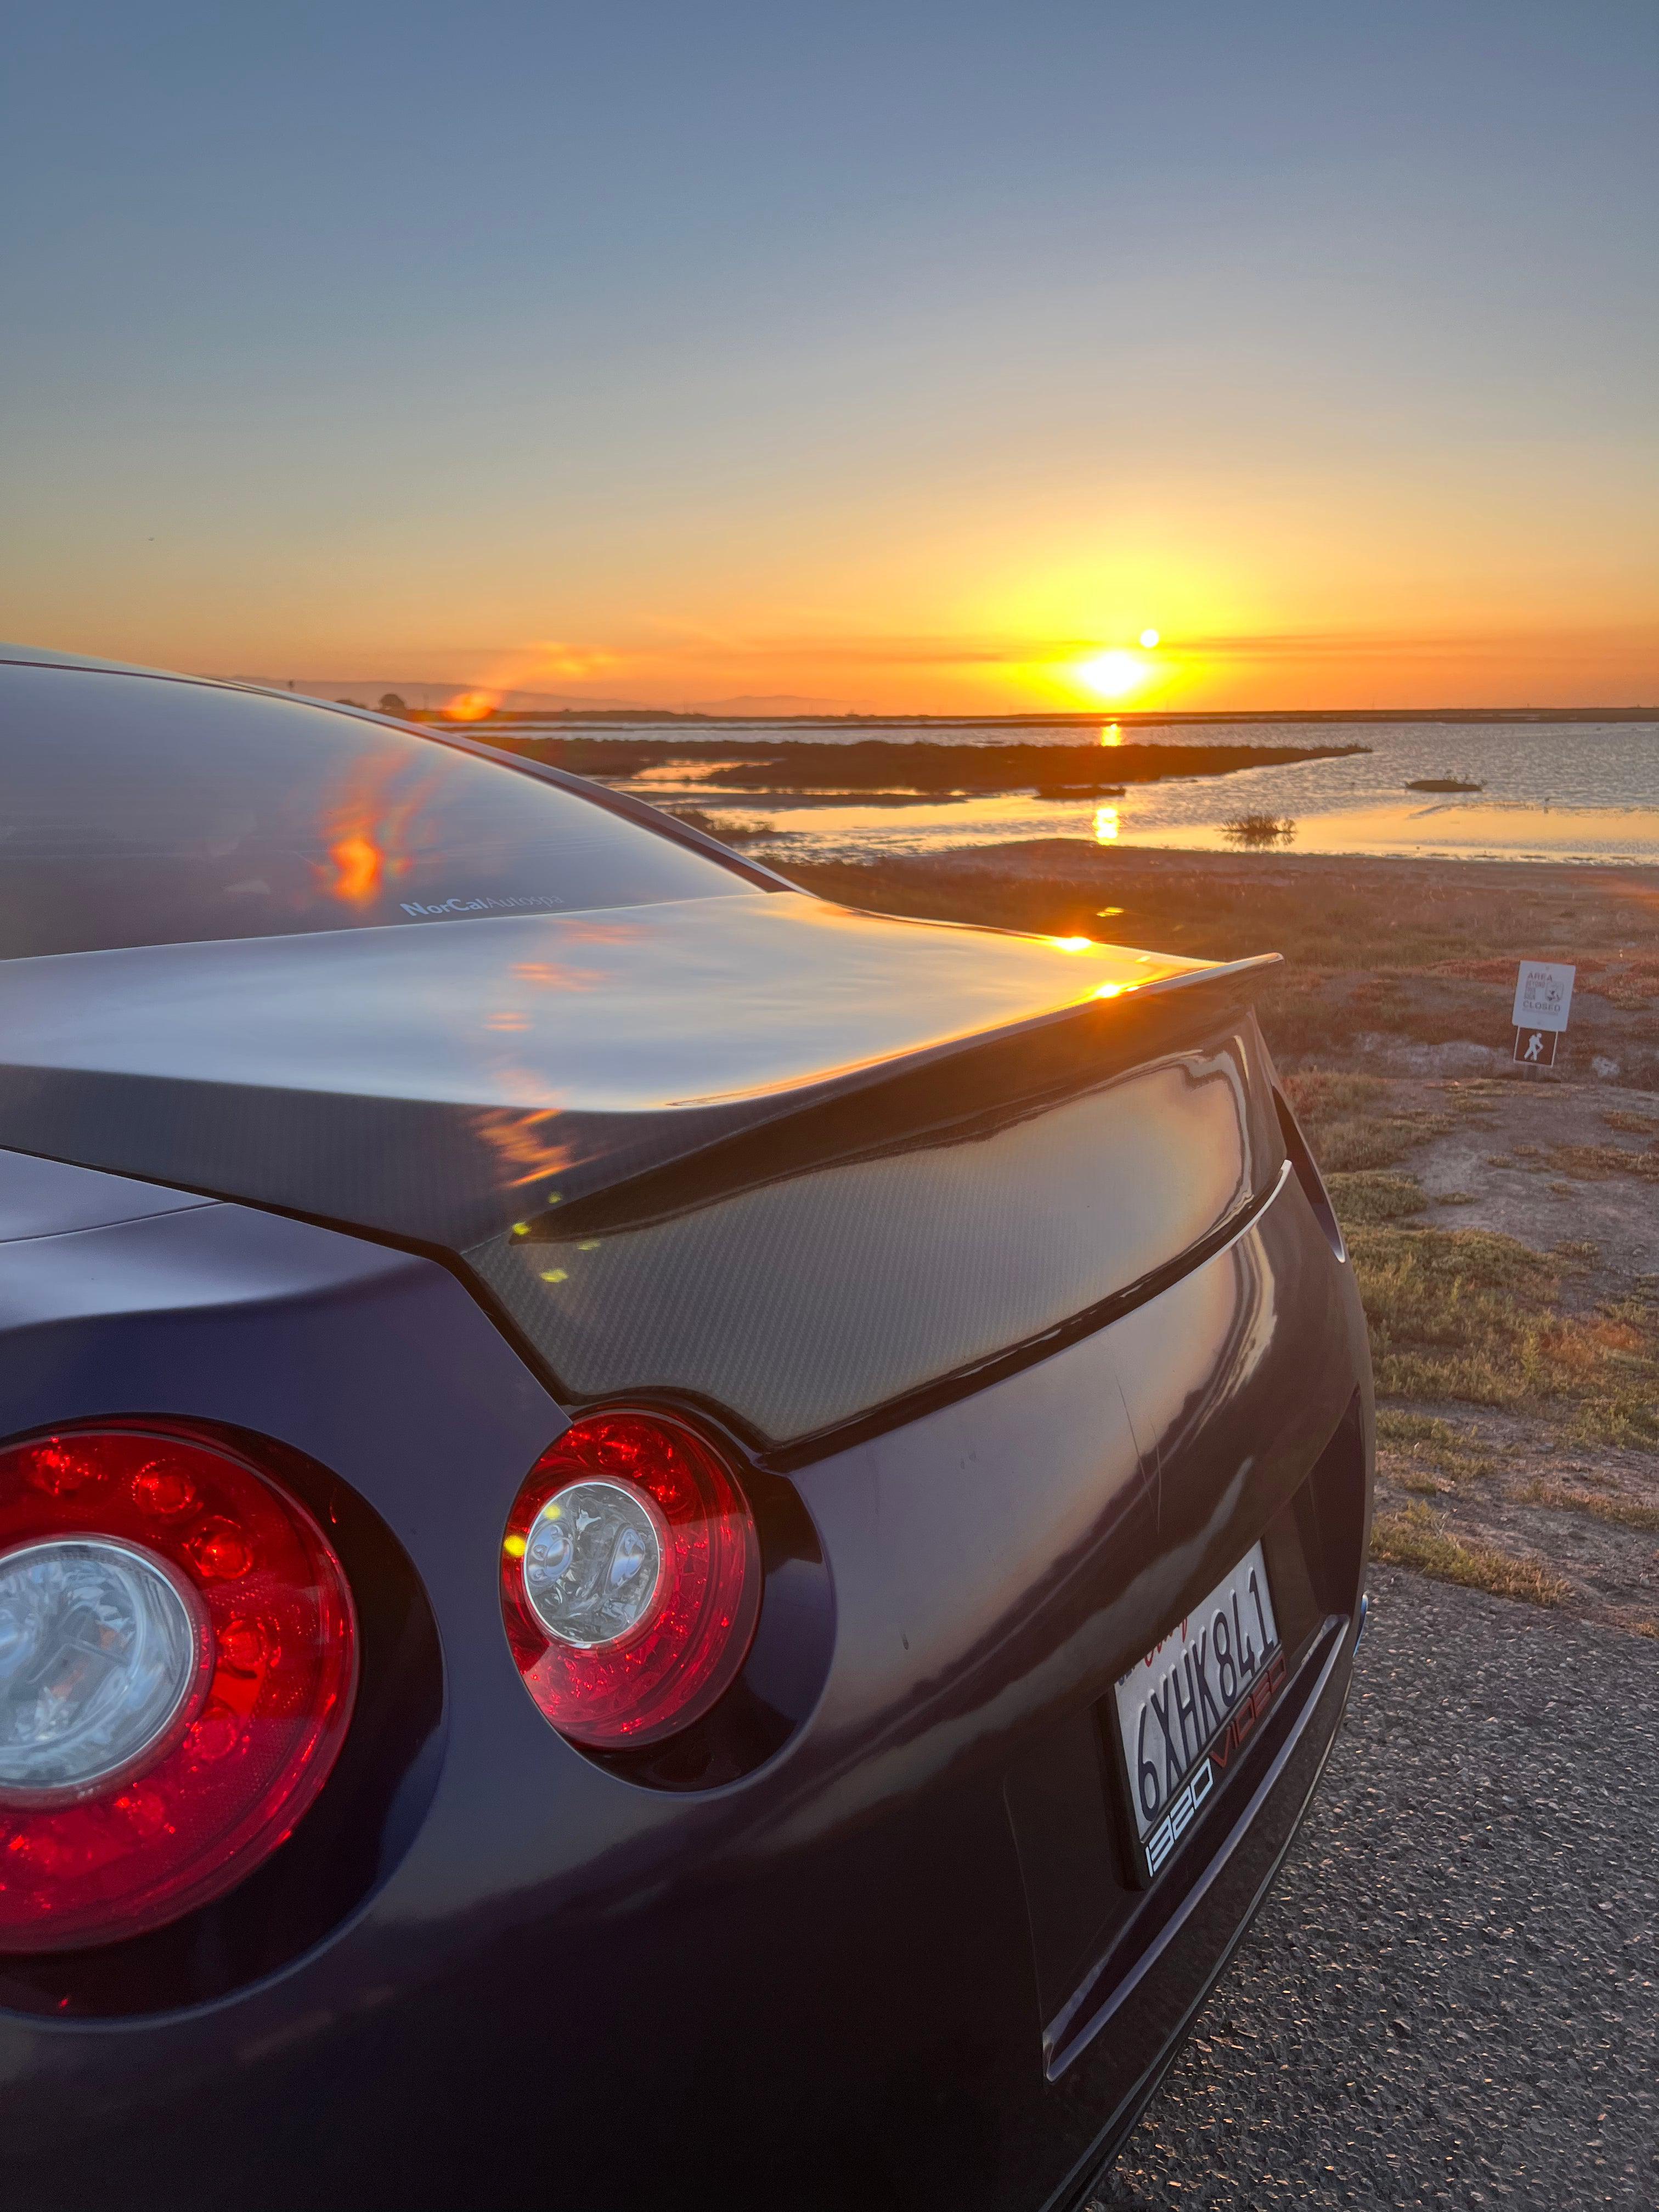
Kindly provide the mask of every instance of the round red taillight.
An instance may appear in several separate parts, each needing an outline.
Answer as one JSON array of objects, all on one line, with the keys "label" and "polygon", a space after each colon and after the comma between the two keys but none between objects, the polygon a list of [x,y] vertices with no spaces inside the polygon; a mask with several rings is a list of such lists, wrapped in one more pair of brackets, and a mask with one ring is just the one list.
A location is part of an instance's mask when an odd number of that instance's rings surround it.
[{"label": "round red taillight", "polygon": [[713,1448],[689,1425],[661,1414],[621,1411],[581,1418],[539,1459],[520,1489],[508,1521],[501,1553],[501,1602],[510,1647],[530,1694],[553,1726],[576,1742],[599,1748],[649,1745],[682,1730],[708,1711],[736,1678],[759,1615],[761,1571],[754,1521],[741,1489]]},{"label": "round red taillight", "polygon": [[346,1734],[356,1680],[356,1625],[340,1562],[306,1510],[236,1454],[194,1437],[111,1428],[71,1431],[0,1450],[0,1952],[64,1949],[116,1940],[170,1921],[230,1889],[284,1840],[325,1780]]}]

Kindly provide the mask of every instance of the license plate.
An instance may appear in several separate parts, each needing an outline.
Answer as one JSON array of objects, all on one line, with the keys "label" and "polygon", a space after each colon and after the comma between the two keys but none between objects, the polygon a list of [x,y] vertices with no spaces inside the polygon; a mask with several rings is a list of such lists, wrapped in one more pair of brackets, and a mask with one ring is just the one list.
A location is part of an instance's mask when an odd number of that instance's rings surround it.
[{"label": "license plate", "polygon": [[1286,1662],[1279,1641],[1261,1545],[1258,1542],[1191,1613],[1115,1685],[1117,1717],[1130,1800],[1147,1878],[1159,1873],[1286,1679]]}]

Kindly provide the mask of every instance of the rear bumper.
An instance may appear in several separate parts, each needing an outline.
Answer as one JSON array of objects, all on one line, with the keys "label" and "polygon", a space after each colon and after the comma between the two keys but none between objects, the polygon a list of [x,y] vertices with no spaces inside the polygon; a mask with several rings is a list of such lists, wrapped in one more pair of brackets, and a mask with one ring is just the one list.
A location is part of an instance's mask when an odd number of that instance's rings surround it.
[{"label": "rear bumper", "polygon": [[1099,2045],[1086,2059],[1092,2076],[1084,2100],[1096,2117],[1109,2105],[1109,2115],[1078,2165],[1048,2199],[1045,2212],[1067,2212],[1083,2204],[1133,2130],[1182,2045],[1195,2017],[1265,1899],[1315,1791],[1343,1717],[1362,1621],[1334,1622],[1304,1662],[1304,1680],[1291,1686],[1284,1729],[1277,1733],[1258,1781],[1168,1935],[1145,1959],[1141,1971],[1109,1988],[1086,2032],[1099,2034]]},{"label": "rear bumper", "polygon": [[[609,1772],[553,1735],[525,1698],[504,1644],[494,1589],[496,1547],[512,1493],[559,1415],[448,1276],[301,1224],[251,1218],[293,1273],[278,1306],[216,1293],[103,1336],[78,1312],[52,1324],[57,1397],[41,1399],[40,1334],[19,1360],[8,1429],[70,1416],[62,1377],[83,1376],[86,1414],[140,1406],[240,1423],[308,1453],[362,1489],[404,1547],[429,1599],[443,1650],[445,1713],[417,1804],[393,1805],[368,1893],[321,1942],[228,1986],[202,1926],[203,2000],[164,2009],[0,2010],[0,2172],[20,2203],[66,2207],[153,2169],[174,2212],[349,2203],[356,2212],[525,2202],[633,2212],[669,2188],[733,2208],[889,2203],[958,2212],[1072,2205],[1132,2124],[1272,1877],[1334,1738],[1348,1681],[1369,1510],[1371,1429],[1363,1324],[1352,1285],[1293,1182],[1237,1242],[1136,1314],[986,1389],[795,1474],[834,1588],[835,1651],[817,1705],[776,1755],[730,1786],[677,1794]],[[1258,1539],[1264,1540],[1297,1671],[1157,1887],[1134,1886],[1099,1710],[1115,1680]],[[204,1251],[239,1210],[165,1233]],[[793,1602],[787,1562],[766,1603]],[[337,1381],[295,1394],[295,1371]]]}]

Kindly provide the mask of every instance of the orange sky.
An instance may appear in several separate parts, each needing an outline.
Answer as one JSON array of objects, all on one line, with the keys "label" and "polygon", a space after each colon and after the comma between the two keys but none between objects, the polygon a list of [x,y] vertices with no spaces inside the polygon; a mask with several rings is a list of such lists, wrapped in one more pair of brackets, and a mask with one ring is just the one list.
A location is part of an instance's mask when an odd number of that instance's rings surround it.
[{"label": "orange sky", "polygon": [[[421,683],[670,706],[781,695],[866,711],[1010,713],[1036,708],[1220,709],[1638,703],[1659,702],[1659,623],[1653,618],[1652,507],[1623,453],[1451,453],[1437,432],[1409,468],[1349,431],[1339,466],[1245,467],[1214,434],[1163,423],[1133,451],[1105,435],[1056,456],[1037,425],[1003,420],[998,482],[963,475],[958,453],[848,457],[847,482],[759,481],[692,510],[672,477],[645,510],[549,512],[510,483],[479,486],[479,513],[449,508],[432,521],[272,513],[173,518],[170,535],[137,549],[90,524],[64,533],[58,571],[38,562],[11,591],[13,634],[76,651],[275,681]],[[514,484],[556,478],[563,456],[556,410],[539,447],[516,465]]]},{"label": "orange sky", "polygon": [[871,456],[843,425],[844,481],[753,475],[720,499],[692,503],[671,471],[641,507],[547,511],[521,487],[556,478],[564,457],[558,410],[550,407],[539,447],[517,459],[512,482],[477,485],[477,509],[387,524],[370,515],[208,518],[137,555],[88,529],[58,579],[37,566],[22,587],[43,609],[19,634],[71,649],[280,682],[378,679],[668,706],[781,696],[866,711],[1006,713],[1037,708],[1231,709],[1638,703],[1659,702],[1659,623],[1653,618],[1653,507],[1627,452],[1577,447],[1455,451],[1434,424],[1407,465],[1352,424],[1325,422],[1326,463],[1316,468],[1294,451],[1304,425],[1267,422],[1281,465],[1242,462],[1224,435],[1181,422],[1146,425],[1132,447],[1110,433],[1072,440],[1018,417],[977,426],[1001,441],[994,480],[963,468],[961,449]]},{"label": "orange sky", "polygon": [[14,295],[30,303],[9,337],[0,628],[21,642],[278,682],[482,686],[665,706],[782,696],[868,711],[1503,706],[1659,702],[1659,183],[1652,127],[1659,53],[1651,8],[1323,9],[1307,0],[1195,0],[1176,15],[1053,0],[1038,39],[1019,9],[896,9],[779,11],[740,0],[634,18],[480,4],[414,19],[378,0],[322,21],[226,15],[210,38],[180,0],[158,0],[137,41],[110,1],[108,66],[43,17],[15,124]]}]

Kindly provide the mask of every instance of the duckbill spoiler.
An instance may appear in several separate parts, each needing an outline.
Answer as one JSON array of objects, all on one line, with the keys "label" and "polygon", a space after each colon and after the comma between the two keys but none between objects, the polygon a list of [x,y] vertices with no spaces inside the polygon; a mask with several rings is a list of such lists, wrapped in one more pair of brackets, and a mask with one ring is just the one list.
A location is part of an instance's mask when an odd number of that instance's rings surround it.
[{"label": "duckbill spoiler", "polygon": [[0,963],[0,1145],[454,1253],[715,1150],[719,1176],[729,1174],[732,1144],[777,1122],[806,1117],[796,1146],[848,1141],[837,1103],[889,1092],[868,1127],[921,1127],[970,1064],[981,1096],[1013,1097],[1121,1071],[1179,1030],[1236,1020],[1267,959],[1219,966],[1127,950],[858,914],[794,893],[742,889],[727,896],[579,914],[502,917],[18,959]]},{"label": "duckbill spoiler", "polygon": [[0,1146],[210,1196],[256,1203],[440,1254],[461,1267],[571,1405],[644,1391],[693,1401],[774,1454],[909,1401],[921,1389],[1100,1322],[1212,1251],[1272,1194],[1285,1155],[1250,994],[1273,957],[1217,966],[1101,945],[868,916],[792,893],[748,892],[658,906],[69,955],[0,963]]}]

